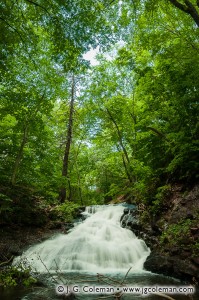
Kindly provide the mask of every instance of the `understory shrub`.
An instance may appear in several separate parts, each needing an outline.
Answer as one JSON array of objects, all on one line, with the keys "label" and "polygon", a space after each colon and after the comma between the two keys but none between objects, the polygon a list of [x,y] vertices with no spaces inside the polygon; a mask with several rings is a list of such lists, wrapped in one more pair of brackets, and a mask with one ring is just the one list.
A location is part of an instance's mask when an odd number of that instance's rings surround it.
[{"label": "understory shrub", "polygon": [[195,220],[185,219],[183,220],[182,220],[176,224],[170,224],[167,229],[163,232],[160,238],[160,242],[162,245],[166,243],[170,246],[172,247],[176,245],[183,245],[185,242],[187,245],[187,240],[189,243],[188,247],[193,250],[195,249],[195,250],[199,249],[199,243],[198,243],[192,239],[191,228],[197,226],[199,220]]},{"label": "understory shrub", "polygon": [[4,288],[13,286],[20,285],[28,287],[37,282],[37,280],[31,276],[31,268],[29,267],[25,267],[21,264],[22,265],[14,266],[9,266],[5,268],[3,268],[0,272],[0,286],[4,287]]},{"label": "understory shrub", "polygon": [[63,221],[71,222],[74,219],[76,211],[79,206],[80,205],[72,202],[66,201],[66,202],[60,205],[55,207],[55,212],[56,212],[59,219]]}]

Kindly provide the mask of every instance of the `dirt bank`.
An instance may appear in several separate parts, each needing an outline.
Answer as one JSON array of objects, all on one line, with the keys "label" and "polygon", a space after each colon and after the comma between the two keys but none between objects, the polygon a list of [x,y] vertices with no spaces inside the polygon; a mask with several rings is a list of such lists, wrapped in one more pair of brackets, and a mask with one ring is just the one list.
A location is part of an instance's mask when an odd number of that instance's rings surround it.
[{"label": "dirt bank", "polygon": [[0,262],[3,266],[5,261],[6,262],[11,262],[13,257],[19,255],[21,255],[24,250],[28,247],[32,245],[40,242],[59,232],[64,232],[63,228],[58,229],[50,228],[50,226],[46,226],[41,228],[27,227],[22,226],[8,225],[10,226],[5,226],[0,229]]}]

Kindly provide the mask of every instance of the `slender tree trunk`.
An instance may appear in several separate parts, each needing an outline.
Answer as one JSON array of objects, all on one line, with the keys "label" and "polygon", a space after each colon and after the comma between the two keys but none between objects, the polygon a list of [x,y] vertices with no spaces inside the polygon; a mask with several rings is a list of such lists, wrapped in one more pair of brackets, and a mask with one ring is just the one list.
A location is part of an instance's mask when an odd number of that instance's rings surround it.
[{"label": "slender tree trunk", "polygon": [[114,124],[117,131],[118,136],[119,138],[119,142],[123,151],[125,157],[127,162],[128,162],[129,165],[130,161],[128,155],[128,154],[125,147],[124,146],[122,139],[122,135],[118,126],[110,111],[110,109],[109,111],[106,107],[107,114],[108,112],[109,117]]},{"label": "slender tree trunk", "polygon": [[130,183],[132,183],[132,180],[130,172],[129,172],[127,164],[125,160],[124,154],[122,154],[122,158],[124,167],[126,172],[126,174]]},{"label": "slender tree trunk", "polygon": [[132,108],[132,112],[130,112],[130,115],[133,121],[134,127],[133,138],[134,136],[134,143],[132,147],[133,153],[132,153],[134,158],[136,157],[137,147],[137,133],[136,129],[137,119],[135,111],[135,96],[133,92],[133,99]]},{"label": "slender tree trunk", "polygon": [[84,205],[83,202],[82,192],[81,183],[81,179],[80,174],[77,163],[74,165],[76,165],[77,175],[78,181],[78,185],[79,195],[82,207]]},{"label": "slender tree trunk", "polygon": [[[73,73],[72,80],[71,97],[70,104],[70,108],[68,124],[66,142],[64,156],[63,160],[62,175],[63,177],[67,178],[68,172],[69,161],[70,147],[72,142],[72,138],[73,120],[74,109],[75,93],[75,80],[74,75]],[[62,204],[66,199],[66,186],[65,184],[61,186],[59,194],[59,199]]]},{"label": "slender tree trunk", "polygon": [[[70,180],[70,178],[68,178],[68,190],[69,188],[68,195],[67,199],[68,197],[68,201],[72,201],[72,190]],[[70,177],[70,176],[69,175],[69,177]]]},{"label": "slender tree trunk", "polygon": [[132,183],[133,180],[132,179],[131,175],[129,171],[130,161],[127,151],[123,143],[122,139],[122,135],[116,121],[115,120],[112,115],[109,109],[106,108],[107,114],[108,112],[109,117],[114,124],[117,131],[118,136],[119,140],[119,143],[123,151],[123,153],[122,157],[123,163],[127,177],[128,177],[130,183]]},{"label": "slender tree trunk", "polygon": [[28,127],[29,126],[25,125],[22,138],[20,147],[16,158],[13,171],[12,175],[11,180],[12,185],[15,185],[16,183],[17,174],[19,169],[20,163],[23,156],[23,153],[24,147],[27,141],[28,131]]}]

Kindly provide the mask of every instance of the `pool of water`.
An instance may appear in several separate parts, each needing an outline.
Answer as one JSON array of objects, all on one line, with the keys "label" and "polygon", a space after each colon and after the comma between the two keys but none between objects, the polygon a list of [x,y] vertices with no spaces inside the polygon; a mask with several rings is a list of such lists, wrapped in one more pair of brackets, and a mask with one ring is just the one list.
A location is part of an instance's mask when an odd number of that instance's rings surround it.
[{"label": "pool of water", "polygon": [[[147,294],[147,287],[177,288],[182,287],[186,287],[190,286],[175,279],[148,272],[143,272],[136,274],[131,274],[131,271],[126,277],[126,274],[99,274],[77,273],[60,274],[56,273],[35,275],[38,279],[39,285],[31,288],[9,288],[0,291],[0,300],[51,300],[66,299],[70,300],[74,299],[79,300],[109,299],[112,300],[117,299],[115,296],[115,292],[120,292],[122,288],[126,287],[143,288],[135,294],[134,292],[127,293],[123,293],[118,300],[139,300],[143,299],[150,300],[167,299],[159,294]],[[199,293],[185,295],[187,293],[180,294],[176,293],[172,294],[164,293],[176,300],[199,300]],[[107,294],[101,293],[95,293],[89,290],[96,289],[96,287],[105,288],[109,290]],[[75,293],[68,294],[67,288],[74,289]],[[58,292],[58,286],[64,287],[65,291]],[[115,289],[114,290],[113,294],[111,288]],[[75,292],[79,290],[79,294]]]}]

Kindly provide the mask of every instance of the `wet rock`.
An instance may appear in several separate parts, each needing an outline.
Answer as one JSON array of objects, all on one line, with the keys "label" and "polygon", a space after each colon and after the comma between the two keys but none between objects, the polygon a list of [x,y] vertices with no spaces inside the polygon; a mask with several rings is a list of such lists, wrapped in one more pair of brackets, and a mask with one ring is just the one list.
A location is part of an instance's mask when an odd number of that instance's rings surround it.
[{"label": "wet rock", "polygon": [[131,215],[133,216],[137,216],[137,210],[134,208],[129,210]]},{"label": "wet rock", "polygon": [[123,214],[124,215],[128,214],[129,213],[129,209],[127,208],[125,208]]},{"label": "wet rock", "polygon": [[175,277],[183,280],[187,280],[191,282],[194,278],[199,281],[199,276],[198,267],[197,267],[189,260],[184,260],[180,259],[177,257],[171,257],[162,255],[158,255],[154,252],[152,252],[145,262],[144,264],[144,268],[149,271],[151,271],[155,273],[163,274],[163,275]]},{"label": "wet rock", "polygon": [[166,275],[171,275],[173,271],[173,267],[171,261],[169,261],[169,258],[165,256],[157,255],[152,252],[147,259],[144,264],[144,268],[149,271],[151,271],[155,273],[160,273]]},{"label": "wet rock", "polygon": [[127,228],[131,230],[137,235],[142,228],[142,227],[139,221],[136,216],[137,213],[135,209],[124,208],[124,212],[120,220],[121,225],[123,228]]},{"label": "wet rock", "polygon": [[84,212],[86,207],[84,206],[80,207],[78,207],[75,212],[75,217],[77,218],[81,218],[82,216],[82,212]]},{"label": "wet rock", "polygon": [[82,216],[81,214],[80,221],[82,221],[86,220],[88,216],[83,214]]},{"label": "wet rock", "polygon": [[74,227],[73,223],[64,223],[64,229],[67,231]]},{"label": "wet rock", "polygon": [[12,246],[9,250],[9,251],[11,255],[18,256],[22,255],[23,251],[20,249],[18,245],[12,245]]},{"label": "wet rock", "polygon": [[132,231],[135,231],[139,232],[143,230],[142,226],[138,220],[135,219],[127,223],[127,226],[130,227]]},{"label": "wet rock", "polygon": [[188,280],[194,277],[198,279],[199,281],[199,275],[198,268],[193,264],[189,261],[178,259],[174,259],[173,257],[171,260],[173,263],[173,275],[175,276],[183,279]]},{"label": "wet rock", "polygon": [[87,206],[83,206],[79,207],[79,210],[81,210],[81,212],[85,211],[86,207]]}]

